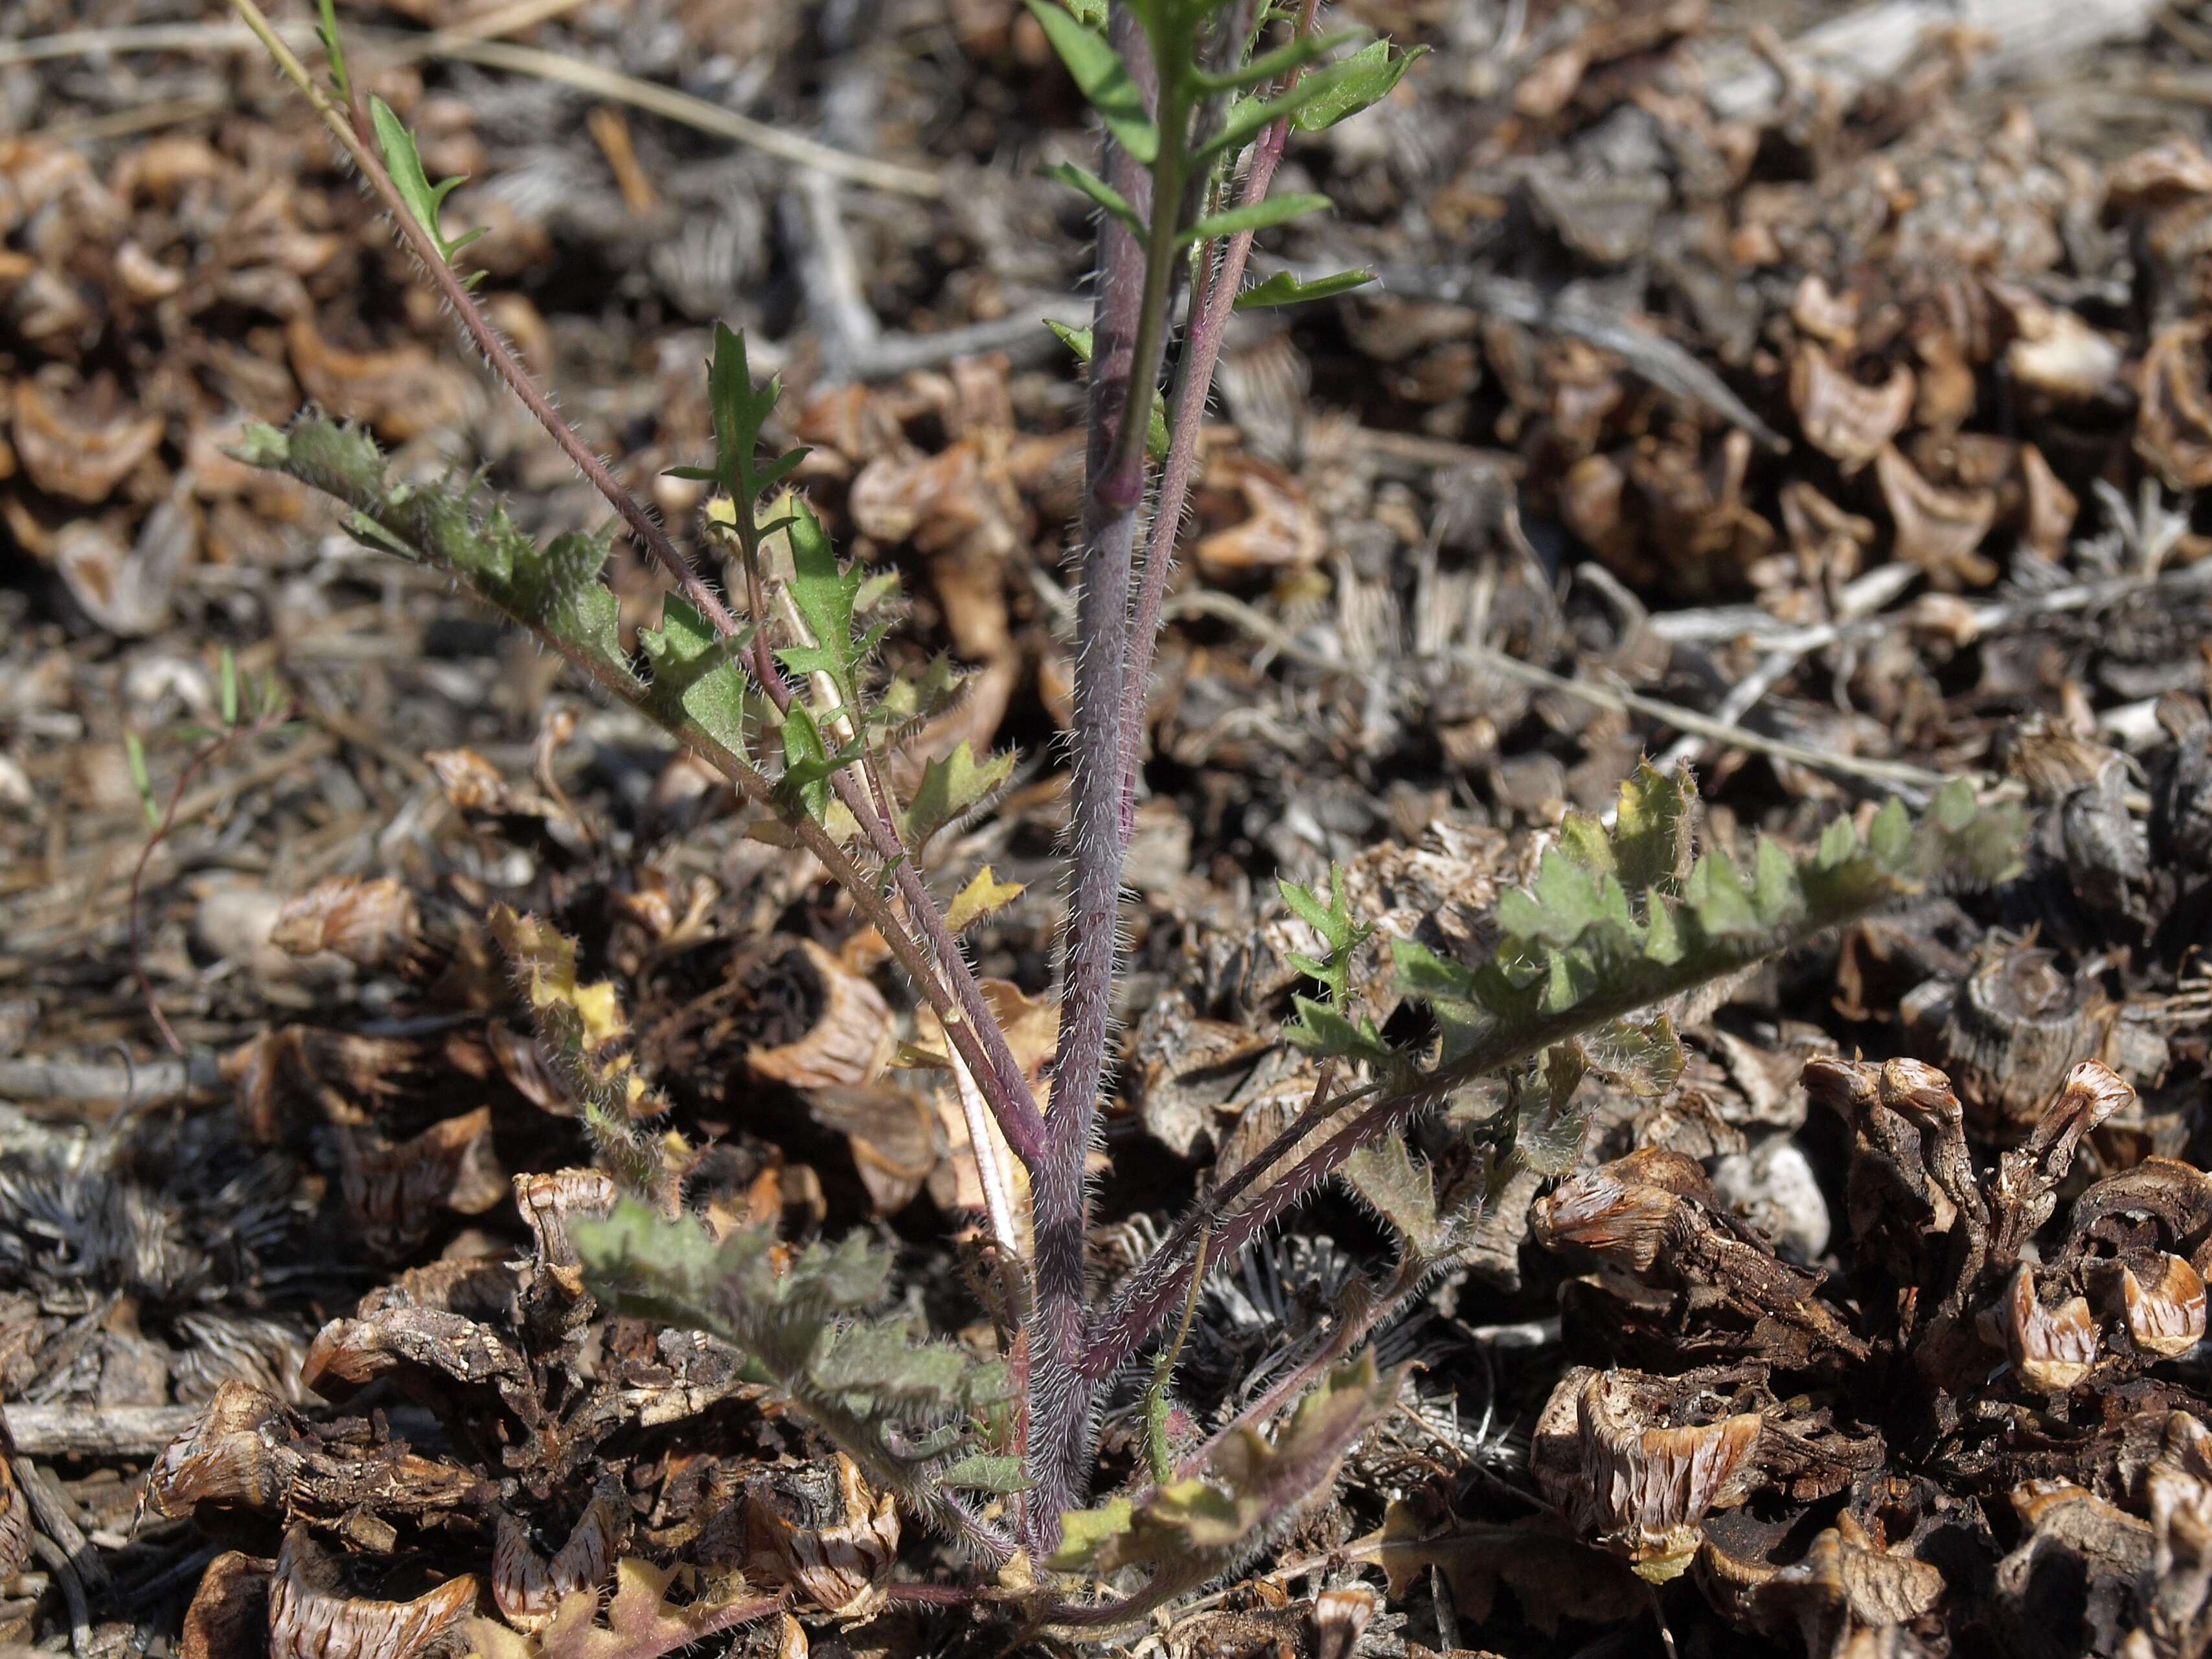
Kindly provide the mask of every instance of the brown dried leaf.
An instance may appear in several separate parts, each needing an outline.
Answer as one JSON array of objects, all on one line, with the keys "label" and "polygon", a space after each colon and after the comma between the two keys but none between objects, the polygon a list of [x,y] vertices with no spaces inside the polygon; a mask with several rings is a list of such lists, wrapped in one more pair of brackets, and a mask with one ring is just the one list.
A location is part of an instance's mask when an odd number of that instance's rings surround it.
[{"label": "brown dried leaf", "polygon": [[1199,570],[1211,580],[1233,579],[1255,571],[1287,572],[1310,568],[1320,562],[1328,546],[1324,526],[1298,482],[1286,471],[1245,453],[1233,452],[1213,458],[1203,474],[1199,497],[1200,516],[1217,521],[1231,511],[1231,500],[1242,501],[1243,520],[1199,538],[1192,553]]},{"label": "brown dried leaf", "polygon": [[371,1144],[363,1133],[341,1127],[342,1183],[350,1218],[373,1249],[386,1255],[401,1253],[427,1236],[446,1210],[470,1215],[483,1213],[506,1199],[509,1188],[493,1143],[490,1109],[487,1106],[441,1122],[396,1146]]},{"label": "brown dried leaf", "polygon": [[295,1524],[286,1532],[269,1591],[269,1659],[411,1659],[427,1650],[473,1608],[477,1588],[474,1577],[465,1576],[447,1581],[411,1601],[398,1602],[358,1598],[346,1593],[339,1565],[313,1542],[304,1526]]},{"label": "brown dried leaf", "polygon": [[1601,1545],[1627,1559],[1639,1577],[1657,1583],[1677,1577],[1689,1565],[1702,1540],[1698,1525],[1707,1513],[1742,1501],[1764,1423],[1757,1411],[1717,1416],[1697,1384],[1628,1371],[1597,1372],[1575,1366],[1555,1388],[1534,1431],[1538,1441],[1551,1443],[1538,1460],[1538,1474],[1547,1490]]},{"label": "brown dried leaf", "polygon": [[264,1659],[269,1651],[269,1595],[275,1562],[227,1550],[208,1564],[184,1619],[178,1648],[182,1659]]},{"label": "brown dried leaf", "polygon": [[2207,324],[2189,321],[2171,323],[2155,335],[2137,372],[2138,412],[2134,450],[2172,489],[2188,492],[2212,485],[2212,393],[2208,393]]},{"label": "brown dried leaf", "polygon": [[2035,1274],[2024,1264],[2015,1273],[2003,1310],[2002,1334],[2008,1352],[2027,1386],[2045,1394],[2063,1394],[2087,1378],[2097,1364],[2101,1347],[2100,1330],[2087,1301],[2079,1296],[2063,1296],[2048,1304],[2039,1295]]},{"label": "brown dried leaf", "polygon": [[836,1493],[814,1494],[811,1502],[763,1479],[748,1486],[745,1514],[750,1571],[768,1583],[789,1586],[825,1612],[845,1618],[866,1617],[881,1605],[884,1583],[896,1555],[901,1531],[893,1496],[872,1492],[856,1464],[842,1452],[836,1455]]},{"label": "brown dried leaf", "polygon": [[293,1419],[283,1402],[272,1395],[242,1381],[223,1382],[193,1427],[166,1446],[149,1471],[142,1502],[155,1516],[181,1519],[203,1503],[261,1510],[274,1508],[289,1489],[301,1461],[292,1447]]},{"label": "brown dried leaf", "polygon": [[504,1506],[499,1507],[491,1571],[492,1597],[501,1615],[518,1630],[534,1634],[552,1624],[560,1603],[581,1591],[595,1594],[611,1574],[629,1528],[630,1512],[618,1479],[603,1476],[586,1511],[572,1528],[567,1540],[550,1561],[538,1552],[526,1527]]},{"label": "brown dried leaf", "polygon": [[323,881],[286,902],[270,934],[270,943],[292,955],[303,957],[330,951],[364,968],[393,966],[421,940],[421,918],[412,890],[394,878],[336,877]]},{"label": "brown dried leaf", "polygon": [[466,415],[471,386],[422,346],[409,342],[389,351],[351,352],[330,344],[319,333],[311,316],[304,312],[293,317],[287,327],[287,346],[293,369],[310,398],[338,416],[368,423],[380,437],[394,443],[454,426]]},{"label": "brown dried leaf", "polygon": [[621,1194],[612,1176],[596,1169],[572,1169],[519,1174],[512,1179],[516,1206],[532,1236],[534,1246],[531,1266],[533,1271],[549,1275],[569,1297],[580,1297],[584,1291],[580,1257],[569,1237],[568,1224],[571,1216],[601,1218],[610,1213]]},{"label": "brown dried leaf", "polygon": [[16,453],[29,479],[48,493],[88,504],[102,501],[152,453],[162,437],[165,422],[158,414],[138,414],[112,378],[103,376],[79,388],[68,371],[57,366],[15,383],[12,430]]},{"label": "brown dried leaf", "polygon": [[1893,446],[1885,447],[1874,459],[1877,479],[1896,529],[1892,556],[1919,566],[1933,586],[1943,591],[1985,586],[1996,580],[1999,567],[1977,551],[1996,520],[1998,501],[1992,490],[1948,491],[1931,485]]},{"label": "brown dried leaf", "polygon": [[812,940],[801,940],[798,953],[820,988],[821,1001],[814,1023],[802,1036],[789,1043],[750,1050],[747,1062],[757,1073],[799,1089],[860,1085],[879,1076],[895,1048],[895,1035],[887,1005],[873,984]]},{"label": "brown dried leaf", "polygon": [[1903,428],[1913,409],[1916,385],[1913,371],[1899,362],[1880,386],[1867,386],[1835,364],[1820,347],[1808,342],[1801,343],[1791,364],[1790,397],[1804,435],[1815,447],[1838,460],[1846,477],[1856,471],[1889,447]]}]

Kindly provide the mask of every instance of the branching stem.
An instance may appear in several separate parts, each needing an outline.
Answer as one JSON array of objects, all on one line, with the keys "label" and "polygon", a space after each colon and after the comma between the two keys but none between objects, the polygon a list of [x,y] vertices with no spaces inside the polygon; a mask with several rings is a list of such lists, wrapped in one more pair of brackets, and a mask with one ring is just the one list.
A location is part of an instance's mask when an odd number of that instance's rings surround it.
[{"label": "branching stem", "polygon": [[[327,96],[254,0],[232,0],[233,7],[337,139],[487,362],[675,581],[678,589],[725,639],[739,635],[741,625],[652,516],[558,413],[489,322],[465,283],[398,193],[386,167],[346,112]],[[845,771],[832,782],[866,834],[872,852],[884,861],[928,951],[899,952],[896,939],[905,930],[878,924],[909,977],[944,1017],[1017,1155],[1029,1162],[1042,1152],[1042,1118],[1018,1062],[995,1024],[969,963],[899,839],[896,828]],[[792,693],[774,659],[763,626],[757,626],[749,650],[755,678],[780,710],[788,706]],[[743,788],[746,786],[721,760],[708,757]],[[776,808],[773,791],[756,799]],[[760,778],[740,757],[729,760]],[[804,842],[807,829],[794,823]]]}]

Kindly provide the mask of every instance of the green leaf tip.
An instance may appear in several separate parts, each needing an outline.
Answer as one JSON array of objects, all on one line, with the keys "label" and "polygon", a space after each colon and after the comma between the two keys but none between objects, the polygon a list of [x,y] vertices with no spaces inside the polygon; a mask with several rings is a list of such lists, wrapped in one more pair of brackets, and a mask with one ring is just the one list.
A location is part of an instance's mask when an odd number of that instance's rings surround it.
[{"label": "green leaf tip", "polygon": [[1277,307],[1323,300],[1358,288],[1376,281],[1375,272],[1364,269],[1354,269],[1310,280],[1301,279],[1289,271],[1279,271],[1237,295],[1233,303],[1234,309],[1243,310]]},{"label": "green leaf tip", "polygon": [[708,364],[708,387],[715,445],[715,464],[710,468],[680,466],[666,469],[666,476],[718,484],[740,508],[740,521],[750,532],[750,508],[798,468],[809,452],[804,447],[792,448],[760,463],[757,459],[762,434],[782,395],[780,374],[757,384],[752,379],[744,334],[717,320],[713,333],[713,353]]}]

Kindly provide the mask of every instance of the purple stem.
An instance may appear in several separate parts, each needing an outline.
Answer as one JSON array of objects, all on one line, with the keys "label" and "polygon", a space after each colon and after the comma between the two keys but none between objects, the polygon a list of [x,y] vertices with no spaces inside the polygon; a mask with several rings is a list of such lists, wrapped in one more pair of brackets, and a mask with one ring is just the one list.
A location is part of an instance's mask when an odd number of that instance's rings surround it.
[{"label": "purple stem", "polygon": [[[1171,573],[1182,516],[1199,463],[1200,432],[1220,352],[1254,238],[1254,232],[1244,230],[1229,238],[1203,291],[1194,295],[1185,346],[1178,363],[1171,410],[1170,442],[1144,555],[1133,631],[1133,646],[1122,694],[1123,852],[1133,827],[1135,791],[1144,741],[1144,714],[1168,578]],[[1282,120],[1266,128],[1254,148],[1237,204],[1255,204],[1265,198],[1284,150],[1289,124]]]},{"label": "purple stem", "polygon": [[[1214,1221],[1208,1261],[1228,1261],[1255,1236],[1331,1174],[1354,1152],[1400,1126],[1422,1108],[1442,1099],[1457,1080],[1437,1077],[1419,1088],[1381,1097],[1257,1196],[1249,1207]],[[1167,1316],[1182,1304],[1194,1264],[1164,1249],[1152,1256],[1098,1323],[1097,1331],[1083,1358],[1084,1368],[1094,1380],[1102,1377],[1144,1343]]]},{"label": "purple stem", "polygon": [[[1125,457],[1124,421],[1142,427],[1158,367],[1136,362],[1148,290],[1146,249],[1129,229],[1109,215],[1100,219],[1093,337],[1076,674],[1070,836],[1074,869],[1045,1158],[1031,1164],[1036,1297],[1029,1357],[1027,1462],[1033,1486],[1024,1507],[1025,1537],[1040,1559],[1057,1544],[1061,1511],[1075,1505],[1087,1484],[1094,1379],[1079,1365],[1087,1335],[1084,1255],[1090,1201],[1084,1167],[1094,1133],[1118,948],[1122,793],[1121,685],[1127,654],[1130,586],[1137,514],[1142,495],[1142,442],[1135,447],[1133,472]],[[1158,80],[1148,43],[1129,6],[1113,8],[1109,34],[1149,103],[1158,106]],[[1108,137],[1102,162],[1106,179],[1145,217],[1152,212],[1151,174]]]}]

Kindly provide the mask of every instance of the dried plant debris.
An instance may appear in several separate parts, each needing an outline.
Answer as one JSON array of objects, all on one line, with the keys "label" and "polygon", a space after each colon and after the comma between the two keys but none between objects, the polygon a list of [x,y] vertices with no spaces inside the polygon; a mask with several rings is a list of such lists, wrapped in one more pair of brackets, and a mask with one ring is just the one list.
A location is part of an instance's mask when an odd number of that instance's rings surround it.
[{"label": "dried plant debris", "polygon": [[[1235,1179],[1329,1091],[1462,1042],[1540,958],[1560,998],[1681,919],[1773,933],[1835,819],[1878,850],[1948,776],[1979,792],[1953,844],[2025,801],[2028,854],[1870,884],[1850,927],[1492,1076],[1466,1079],[1200,1286],[1166,1376],[1146,1353],[1103,1385],[1101,1493],[1060,1565],[1102,1585],[1171,1564],[1155,1623],[1027,1630],[1028,1561],[976,1575],[1006,1528],[1020,1352],[1003,1250],[1030,1244],[1030,1194],[946,1039],[825,872],[695,758],[492,632],[437,571],[366,559],[306,475],[343,487],[354,534],[465,568],[668,713],[750,753],[775,726],[538,429],[486,392],[362,192],[255,65],[198,39],[222,9],[21,0],[0,73],[0,535],[21,556],[0,613],[0,1642],[78,1652],[621,1659],[672,1651],[1399,1656],[1631,1650],[2190,1659],[2212,1650],[2211,1128],[2212,914],[2211,541],[2196,494],[2212,485],[2212,184],[2203,8],[2081,7],[2074,57],[2034,67],[2024,29],[2068,8],[2006,6],[1882,52],[1897,5],[1344,1],[1322,15],[1432,49],[1367,117],[1290,136],[1283,167],[1339,211],[1261,235],[1271,289],[1359,264],[1380,277],[1301,313],[1239,311],[1200,450],[1131,806],[1127,989],[1087,1267],[1103,1285],[1141,1270],[1186,1198]],[[1038,21],[1010,0],[852,9],[642,0],[514,22],[454,0],[398,0],[355,69],[457,191],[487,311],[681,544],[720,557],[695,479],[714,419],[695,367],[725,320],[793,392],[768,433],[860,576],[902,702],[885,782],[902,801],[944,786],[909,827],[1030,1086],[1048,1097],[1073,612],[1063,564],[1084,501],[1080,371],[1035,317],[1085,314],[1092,221],[1034,175],[1094,144]],[[533,52],[619,73],[834,151],[824,170],[521,68]],[[297,720],[195,760],[264,672]],[[1267,1434],[1239,1415],[1302,1377],[1324,1389]],[[141,976],[188,1053],[155,1047]],[[177,821],[131,876],[171,788]]]}]

